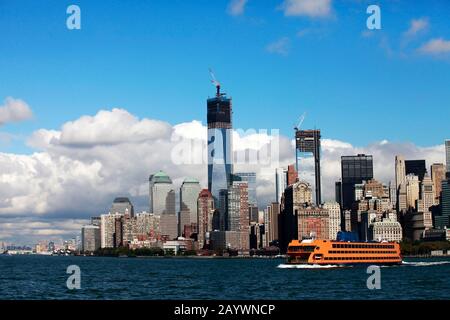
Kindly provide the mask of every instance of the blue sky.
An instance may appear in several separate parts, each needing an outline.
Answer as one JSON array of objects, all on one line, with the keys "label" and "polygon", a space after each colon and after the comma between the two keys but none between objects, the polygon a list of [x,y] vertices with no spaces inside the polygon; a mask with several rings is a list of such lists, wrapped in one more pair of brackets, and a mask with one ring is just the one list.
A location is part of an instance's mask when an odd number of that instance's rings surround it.
[{"label": "blue sky", "polygon": [[[25,143],[26,137],[39,128],[59,129],[62,124],[87,114],[92,115],[101,109],[121,107],[138,116],[163,120],[173,124],[199,119],[205,122],[205,99],[215,91],[209,80],[208,67],[213,68],[225,91],[234,98],[234,127],[239,128],[279,128],[284,135],[291,135],[293,125],[301,114],[306,111],[307,117],[304,126],[321,128],[325,137],[362,145],[385,139],[392,141],[409,142],[424,146],[440,144],[448,137],[448,120],[450,116],[450,52],[445,50],[435,53],[424,53],[419,49],[433,39],[450,40],[450,3],[446,1],[387,1],[378,2],[382,11],[382,30],[368,31],[366,27],[366,7],[373,2],[361,1],[330,1],[330,14],[320,17],[304,15],[286,16],[281,0],[247,1],[241,15],[231,15],[228,11],[230,1],[197,0],[145,1],[45,1],[1,0],[0,5],[0,102],[9,96],[24,100],[33,110],[33,120],[1,126],[0,131],[17,136],[12,142],[0,144],[1,152],[28,153],[33,152]],[[72,3],[81,7],[82,29],[70,31],[66,27],[66,9]],[[405,35],[413,19],[422,19],[427,25],[411,36]]]}]

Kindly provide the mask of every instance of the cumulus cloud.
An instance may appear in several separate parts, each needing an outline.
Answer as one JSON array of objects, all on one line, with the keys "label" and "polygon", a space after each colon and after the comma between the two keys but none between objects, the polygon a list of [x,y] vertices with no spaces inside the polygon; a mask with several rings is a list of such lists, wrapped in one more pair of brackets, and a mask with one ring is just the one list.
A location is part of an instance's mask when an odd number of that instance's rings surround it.
[{"label": "cumulus cloud", "polygon": [[30,108],[27,103],[19,99],[15,99],[11,97],[7,97],[4,101],[4,104],[0,108],[0,125],[12,122],[18,122],[26,120],[32,118],[32,112]]},{"label": "cumulus cloud", "polygon": [[432,39],[430,40],[421,47],[419,48],[419,52],[430,55],[436,55],[449,54],[450,52],[450,40],[446,40],[442,38],[435,38],[437,39]]},{"label": "cumulus cloud", "polygon": [[238,16],[243,14],[245,10],[245,7],[248,1],[249,0],[231,0],[228,6],[228,10],[227,11],[230,15],[234,16]]},{"label": "cumulus cloud", "polygon": [[[37,130],[27,142],[37,150],[31,155],[21,155],[0,152],[0,239],[28,239],[68,237],[79,232],[80,227],[89,217],[108,212],[112,200],[118,196],[129,196],[137,210],[148,210],[148,176],[161,169],[170,175],[177,190],[186,177],[198,178],[203,188],[207,186],[206,148],[207,128],[198,120],[172,126],[165,122],[149,119],[140,119],[123,109],[101,110],[95,116],[85,116],[62,125],[60,130]],[[263,207],[275,199],[274,175],[276,167],[294,163],[294,144],[291,138],[269,131],[236,130],[233,134],[233,144],[236,155],[235,171],[254,171],[257,175],[257,193],[259,205]],[[348,142],[330,139],[322,139],[322,181],[325,199],[334,199],[334,182],[340,178],[340,156],[362,153],[373,154],[375,163],[375,177],[384,183],[393,180],[395,154],[402,154],[408,159],[422,158],[427,160],[427,164],[444,161],[444,146],[420,147],[413,144],[383,141],[360,147],[354,146]],[[308,160],[301,163],[301,176],[312,182],[313,162]],[[256,159],[256,164],[246,159]]]},{"label": "cumulus cloud", "polygon": [[270,53],[277,54],[285,56],[289,54],[290,48],[290,39],[287,37],[283,37],[267,45],[266,50],[266,51]]},{"label": "cumulus cloud", "polygon": [[314,18],[321,17],[327,17],[331,15],[332,9],[332,0],[285,0],[281,6],[281,8],[284,12],[285,16],[305,16]]}]

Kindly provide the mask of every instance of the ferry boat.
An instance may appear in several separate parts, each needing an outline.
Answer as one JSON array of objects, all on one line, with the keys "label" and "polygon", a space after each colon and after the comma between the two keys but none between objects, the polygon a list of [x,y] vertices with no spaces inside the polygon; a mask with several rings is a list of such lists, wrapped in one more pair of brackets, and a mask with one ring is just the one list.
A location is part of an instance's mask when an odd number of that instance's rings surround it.
[{"label": "ferry boat", "polygon": [[402,259],[399,244],[394,242],[350,242],[310,239],[300,241],[298,240],[293,240],[289,243],[287,251],[288,260],[287,264],[301,264],[324,265],[345,265],[364,264],[387,265],[394,265],[402,263]]}]

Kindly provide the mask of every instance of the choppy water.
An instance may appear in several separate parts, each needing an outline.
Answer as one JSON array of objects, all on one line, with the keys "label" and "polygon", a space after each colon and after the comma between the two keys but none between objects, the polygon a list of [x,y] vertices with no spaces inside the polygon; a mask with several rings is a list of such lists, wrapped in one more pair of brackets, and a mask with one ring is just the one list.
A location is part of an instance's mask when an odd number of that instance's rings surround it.
[{"label": "choppy water", "polygon": [[[28,256],[0,256],[0,299],[450,299],[450,259],[439,258],[427,259],[409,259],[401,266],[385,267],[381,269],[381,290],[367,290],[366,282],[369,275],[364,266],[358,266],[342,268],[333,266],[315,267],[295,267],[284,265],[283,260],[275,259],[153,259],[127,258],[77,257]],[[67,275],[66,270],[69,265],[78,265],[81,270],[81,289],[71,291],[66,286]]]}]

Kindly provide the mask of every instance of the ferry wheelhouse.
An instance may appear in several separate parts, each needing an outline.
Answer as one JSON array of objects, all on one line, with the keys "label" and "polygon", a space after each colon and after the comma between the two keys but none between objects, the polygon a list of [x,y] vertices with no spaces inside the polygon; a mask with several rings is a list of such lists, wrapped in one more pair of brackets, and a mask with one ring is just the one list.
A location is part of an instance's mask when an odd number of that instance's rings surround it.
[{"label": "ferry wheelhouse", "polygon": [[332,264],[341,265],[366,264],[391,265],[402,263],[402,259],[399,244],[394,242],[350,242],[323,240],[307,239],[309,240],[294,240],[289,243],[287,251],[288,259],[288,264],[307,264],[328,265]]}]

